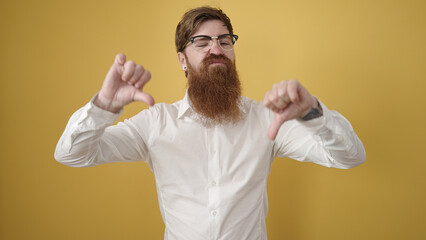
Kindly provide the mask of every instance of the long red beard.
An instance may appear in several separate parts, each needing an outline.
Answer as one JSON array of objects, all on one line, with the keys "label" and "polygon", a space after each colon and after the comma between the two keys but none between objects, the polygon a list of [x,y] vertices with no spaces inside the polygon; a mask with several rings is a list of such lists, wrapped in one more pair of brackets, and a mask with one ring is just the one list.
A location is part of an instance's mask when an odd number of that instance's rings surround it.
[{"label": "long red beard", "polygon": [[[215,125],[230,122],[236,123],[240,118],[241,87],[237,71],[234,63],[229,59],[222,55],[211,55],[204,59],[198,72],[190,65],[188,63],[188,95],[195,111],[211,124]],[[226,65],[221,65],[209,66],[213,62],[218,62],[218,61],[223,63]]]}]

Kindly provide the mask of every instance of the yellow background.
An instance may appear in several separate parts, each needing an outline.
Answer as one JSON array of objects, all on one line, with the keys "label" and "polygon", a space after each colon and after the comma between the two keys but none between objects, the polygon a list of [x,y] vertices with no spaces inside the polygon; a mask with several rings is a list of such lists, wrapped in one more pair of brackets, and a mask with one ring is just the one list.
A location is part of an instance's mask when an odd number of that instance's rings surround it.
[{"label": "yellow background", "polygon": [[[426,107],[426,0],[304,0],[168,1],[94,1],[0,0],[0,75],[1,81],[0,160],[0,239],[162,239],[164,228],[159,211],[153,175],[145,163],[118,163],[83,169],[70,168],[57,163],[53,157],[54,148],[71,114],[89,101],[100,88],[105,75],[117,52],[127,53],[128,58],[142,64],[152,72],[152,80],[145,89],[159,102],[171,103],[183,97],[187,82],[178,63],[174,45],[174,30],[183,13],[190,8],[207,4],[223,8],[231,18],[235,31],[240,37],[236,46],[237,65],[244,87],[243,94],[260,101],[274,83],[284,79],[296,78],[330,108],[337,110],[349,119],[367,149],[367,163],[350,170],[330,169],[312,164],[306,164],[287,159],[275,159],[269,182],[270,211],[267,220],[269,240],[298,239],[302,240],[323,239],[426,239]],[[133,115],[146,107],[143,103],[133,103],[125,109],[122,119]]]}]

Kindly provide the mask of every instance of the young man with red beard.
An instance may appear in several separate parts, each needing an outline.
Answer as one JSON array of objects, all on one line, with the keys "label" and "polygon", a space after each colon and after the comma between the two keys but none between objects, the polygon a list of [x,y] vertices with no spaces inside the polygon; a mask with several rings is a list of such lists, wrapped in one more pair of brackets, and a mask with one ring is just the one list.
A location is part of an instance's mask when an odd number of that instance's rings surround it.
[{"label": "young man with red beard", "polygon": [[[154,104],[153,97],[142,91],[151,74],[140,65],[126,59],[123,54],[118,54],[106,77],[99,93],[91,101],[72,116],[56,148],[55,157],[61,163],[75,167],[85,167],[120,161],[146,161],[155,175],[160,209],[165,225],[164,239],[239,239],[267,239],[265,220],[268,208],[266,186],[272,162],[275,157],[289,157],[300,161],[317,163],[328,167],[347,168],[356,166],[365,161],[365,149],[346,119],[335,111],[330,111],[306,90],[299,82],[294,80],[278,82],[266,95],[262,103],[241,96],[240,84],[235,65],[234,45],[238,38],[234,33],[229,19],[220,9],[202,7],[188,11],[177,26],[175,39],[179,62],[188,79],[188,89],[184,99],[172,104]],[[122,107],[134,101],[142,101],[152,106],[122,123],[111,126],[120,114]]]}]

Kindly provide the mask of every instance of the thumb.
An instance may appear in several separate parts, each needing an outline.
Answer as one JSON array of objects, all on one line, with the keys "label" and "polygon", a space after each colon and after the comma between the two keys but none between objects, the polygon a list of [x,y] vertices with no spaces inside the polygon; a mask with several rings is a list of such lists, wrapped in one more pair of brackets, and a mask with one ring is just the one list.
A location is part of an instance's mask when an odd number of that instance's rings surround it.
[{"label": "thumb", "polygon": [[280,115],[275,113],[274,116],[274,118],[268,130],[268,138],[272,140],[275,140],[277,134],[281,126],[285,121],[286,119],[281,116]]},{"label": "thumb", "polygon": [[150,106],[153,106],[155,102],[153,98],[150,94],[142,92],[143,91],[136,91],[134,95],[134,100],[146,103],[147,104]]}]

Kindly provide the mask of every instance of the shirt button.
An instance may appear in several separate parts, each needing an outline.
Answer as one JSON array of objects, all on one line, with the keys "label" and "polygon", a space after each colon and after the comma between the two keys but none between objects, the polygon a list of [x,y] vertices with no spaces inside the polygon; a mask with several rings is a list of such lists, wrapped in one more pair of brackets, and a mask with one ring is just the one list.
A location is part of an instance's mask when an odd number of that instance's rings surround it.
[{"label": "shirt button", "polygon": [[214,216],[218,215],[217,214],[217,211],[214,210],[214,212],[213,210],[211,214]]},{"label": "shirt button", "polygon": [[217,152],[215,150],[211,150],[211,151],[213,155]]},{"label": "shirt button", "polygon": [[214,181],[212,181],[211,185],[214,186],[216,186],[218,184]]}]

